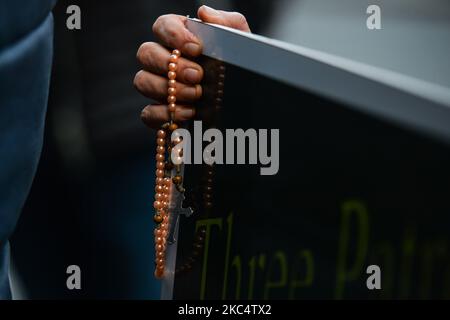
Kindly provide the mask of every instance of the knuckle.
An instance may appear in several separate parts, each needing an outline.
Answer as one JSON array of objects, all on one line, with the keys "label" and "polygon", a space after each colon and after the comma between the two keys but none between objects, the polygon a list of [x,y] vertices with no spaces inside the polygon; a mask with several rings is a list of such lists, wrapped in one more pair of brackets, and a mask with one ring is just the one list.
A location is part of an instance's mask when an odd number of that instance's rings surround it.
[{"label": "knuckle", "polygon": [[178,34],[179,34],[177,30],[174,26],[169,25],[169,26],[166,27],[164,31],[165,31],[166,36],[170,39],[174,39],[177,38]]},{"label": "knuckle", "polygon": [[247,24],[247,20],[245,16],[241,13],[239,12],[233,12],[232,15],[233,19],[235,20],[238,25],[242,26]]},{"label": "knuckle", "polygon": [[174,15],[172,14],[166,14],[158,17],[155,21],[152,27],[152,29],[153,33],[157,34],[160,33],[161,29],[163,29],[164,25],[168,24],[166,22],[172,18],[170,17]]},{"label": "knuckle", "polygon": [[142,55],[141,60],[142,63],[150,66],[155,64],[155,58],[157,55],[156,53],[158,50],[159,45],[157,43],[153,42],[147,42],[144,47],[142,51]]},{"label": "knuckle", "polygon": [[146,48],[147,52],[151,52],[150,53],[155,51],[160,46],[155,42],[147,42]]},{"label": "knuckle", "polygon": [[161,26],[166,18],[165,19],[166,15],[162,15],[157,18],[153,24],[152,28],[152,32],[155,34],[157,34],[161,27]]},{"label": "knuckle", "polygon": [[160,24],[163,17],[164,16],[160,16],[154,21],[152,29],[154,30],[157,29]]}]

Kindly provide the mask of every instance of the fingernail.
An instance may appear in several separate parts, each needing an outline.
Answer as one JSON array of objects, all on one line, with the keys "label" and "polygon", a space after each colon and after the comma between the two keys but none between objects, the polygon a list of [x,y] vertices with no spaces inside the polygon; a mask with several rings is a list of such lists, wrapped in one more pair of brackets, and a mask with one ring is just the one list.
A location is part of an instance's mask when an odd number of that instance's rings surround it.
[{"label": "fingernail", "polygon": [[201,47],[199,44],[191,42],[190,42],[184,45],[184,51],[188,54],[192,56],[197,56],[201,54]]},{"label": "fingernail", "polygon": [[204,5],[203,6],[208,14],[213,15],[219,15],[219,12],[216,10],[208,6]]},{"label": "fingernail", "polygon": [[191,84],[196,84],[200,82],[201,80],[200,76],[201,76],[199,71],[195,69],[191,68],[187,68],[184,72],[184,76],[187,82],[188,82]]}]

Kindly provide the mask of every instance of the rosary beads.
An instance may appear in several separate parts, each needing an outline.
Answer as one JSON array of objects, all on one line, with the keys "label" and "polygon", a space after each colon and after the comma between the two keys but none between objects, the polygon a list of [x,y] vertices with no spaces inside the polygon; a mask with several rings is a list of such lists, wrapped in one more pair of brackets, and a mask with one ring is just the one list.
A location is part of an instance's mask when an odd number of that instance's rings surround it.
[{"label": "rosary beads", "polygon": [[[168,235],[170,228],[170,215],[169,208],[173,185],[180,192],[184,192],[182,186],[182,176],[180,175],[181,167],[172,163],[171,156],[172,147],[180,143],[180,139],[171,140],[171,135],[179,126],[174,122],[176,107],[176,82],[178,62],[181,54],[180,51],[175,49],[169,57],[168,72],[168,109],[170,116],[170,122],[164,124],[157,133],[156,138],[156,175],[155,200],[153,206],[155,210],[154,221],[156,225],[154,232],[155,242],[155,254],[156,258],[155,263],[155,277],[159,279],[164,278],[166,259],[166,247]],[[175,168],[175,174],[172,179],[172,174]],[[181,157],[182,153],[177,156]]]}]

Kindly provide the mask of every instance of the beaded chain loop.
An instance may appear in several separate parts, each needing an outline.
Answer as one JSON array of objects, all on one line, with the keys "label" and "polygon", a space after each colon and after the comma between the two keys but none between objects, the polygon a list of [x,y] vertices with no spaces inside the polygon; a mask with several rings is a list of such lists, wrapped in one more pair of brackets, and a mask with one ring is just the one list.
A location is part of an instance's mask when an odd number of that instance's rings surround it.
[{"label": "beaded chain loop", "polygon": [[[176,96],[177,92],[176,85],[178,62],[181,55],[180,51],[176,49],[170,54],[168,65],[168,92],[167,100],[170,119],[168,123],[163,124],[157,133],[156,142],[157,147],[156,152],[156,176],[155,199],[153,206],[155,210],[154,221],[156,225],[154,232],[155,240],[155,253],[156,257],[155,264],[155,277],[159,279],[163,278],[165,274],[166,262],[166,249],[171,225],[169,209],[173,192],[185,193],[181,171],[181,164],[175,165],[172,161],[172,149],[178,144],[182,142],[181,137],[173,136],[173,132],[177,130],[179,126],[175,121],[176,104],[177,100]],[[194,262],[196,261],[203,249],[206,232],[205,228],[199,228],[193,248],[192,256],[189,257],[188,261],[175,271],[176,274],[191,269]],[[212,166],[206,165],[204,175],[203,209],[208,216],[212,206],[212,188],[214,171]],[[222,101],[225,67],[220,64],[218,71],[216,94],[214,102],[216,111],[220,110]],[[175,155],[176,163],[182,163],[182,149]]]},{"label": "beaded chain loop", "polygon": [[[213,205],[213,194],[215,169],[213,164],[204,164],[201,174],[202,178],[198,189],[198,193],[194,195],[191,194],[191,204],[195,209],[203,213],[203,218],[207,218],[211,216]],[[224,93],[225,67],[221,62],[216,64],[206,66],[214,72],[209,73],[215,77],[209,79],[211,96],[213,103],[212,109],[207,115],[202,114],[208,128],[215,127],[216,119],[222,108],[222,100]],[[202,256],[205,244],[206,234],[206,226],[200,226],[195,233],[191,251],[190,253],[178,267],[175,271],[175,275],[179,276],[190,272]]]},{"label": "beaded chain loop", "polygon": [[[155,210],[154,221],[156,225],[154,232],[155,240],[155,254],[156,258],[155,263],[155,277],[159,279],[164,278],[166,258],[166,246],[168,235],[170,228],[170,219],[169,206],[172,187],[173,183],[180,192],[182,179],[180,173],[180,165],[174,166],[170,157],[172,147],[180,141],[171,142],[171,133],[177,129],[178,125],[174,122],[176,107],[176,82],[178,62],[181,55],[180,51],[175,49],[169,57],[168,72],[168,109],[170,116],[170,122],[163,125],[157,133],[156,142],[157,147],[156,152],[156,175],[155,200],[153,206]],[[172,171],[176,167],[177,175],[171,179]]]}]

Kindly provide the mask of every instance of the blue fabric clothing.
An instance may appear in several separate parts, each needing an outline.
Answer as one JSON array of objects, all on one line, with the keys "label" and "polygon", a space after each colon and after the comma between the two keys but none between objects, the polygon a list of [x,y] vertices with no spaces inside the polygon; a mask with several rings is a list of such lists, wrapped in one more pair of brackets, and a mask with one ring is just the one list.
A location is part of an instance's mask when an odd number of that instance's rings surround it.
[{"label": "blue fabric clothing", "polygon": [[21,0],[2,0],[0,4],[0,299],[7,299],[11,298],[8,275],[9,263],[9,248],[8,239],[12,234],[29,191],[35,174],[42,147],[45,116],[48,96],[53,46],[53,21],[51,10],[56,0],[25,1]]}]

